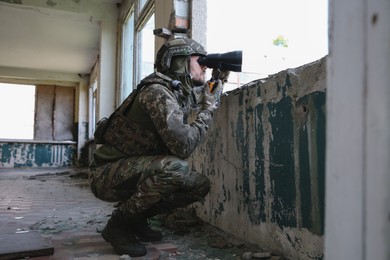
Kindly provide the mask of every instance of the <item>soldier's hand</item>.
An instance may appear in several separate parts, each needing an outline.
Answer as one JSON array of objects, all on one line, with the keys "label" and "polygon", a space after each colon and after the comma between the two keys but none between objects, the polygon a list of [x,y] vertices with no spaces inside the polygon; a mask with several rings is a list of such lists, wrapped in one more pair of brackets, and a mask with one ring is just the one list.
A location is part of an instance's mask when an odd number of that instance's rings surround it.
[{"label": "soldier's hand", "polygon": [[230,74],[230,71],[228,70],[221,70],[217,68],[213,68],[212,73],[212,77],[215,81],[216,80],[220,79],[223,84],[227,82]]},{"label": "soldier's hand", "polygon": [[223,90],[223,85],[221,80],[219,80],[212,82],[208,81],[205,85],[203,89],[203,101],[202,108],[211,111],[212,113],[218,108],[220,104],[220,100]]}]

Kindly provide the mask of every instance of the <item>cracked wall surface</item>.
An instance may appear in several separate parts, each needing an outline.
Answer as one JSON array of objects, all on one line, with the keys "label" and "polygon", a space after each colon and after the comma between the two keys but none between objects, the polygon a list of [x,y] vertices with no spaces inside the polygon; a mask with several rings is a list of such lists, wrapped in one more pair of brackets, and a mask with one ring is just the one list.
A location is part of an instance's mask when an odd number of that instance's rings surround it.
[{"label": "cracked wall surface", "polygon": [[320,60],[300,67],[280,72],[267,78],[252,82],[223,96],[221,106],[215,116],[215,121],[204,144],[197,150],[190,160],[192,168],[196,171],[207,173],[212,183],[212,190],[203,202],[195,205],[198,215],[208,222],[247,241],[255,243],[294,259],[323,259],[324,209],[325,150],[325,109],[326,87],[326,57]]}]

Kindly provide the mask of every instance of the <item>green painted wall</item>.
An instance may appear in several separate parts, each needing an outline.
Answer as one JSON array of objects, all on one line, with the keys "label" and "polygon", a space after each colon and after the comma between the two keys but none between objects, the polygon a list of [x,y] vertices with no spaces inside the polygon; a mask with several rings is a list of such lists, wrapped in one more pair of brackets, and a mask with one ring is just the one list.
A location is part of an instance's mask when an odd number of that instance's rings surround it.
[{"label": "green painted wall", "polygon": [[202,202],[195,205],[198,215],[208,222],[241,238],[293,259],[323,259],[325,160],[325,142],[326,58],[298,68],[284,71],[266,78],[248,84],[240,89],[229,92],[222,99],[222,104],[215,116],[215,122],[205,142],[190,159],[191,166],[195,171],[207,173],[212,183],[212,188],[207,198]]},{"label": "green painted wall", "polygon": [[2,168],[25,167],[54,167],[73,166],[75,161],[77,148],[75,143],[43,143],[21,142],[0,142],[0,159],[1,157],[0,166]]}]

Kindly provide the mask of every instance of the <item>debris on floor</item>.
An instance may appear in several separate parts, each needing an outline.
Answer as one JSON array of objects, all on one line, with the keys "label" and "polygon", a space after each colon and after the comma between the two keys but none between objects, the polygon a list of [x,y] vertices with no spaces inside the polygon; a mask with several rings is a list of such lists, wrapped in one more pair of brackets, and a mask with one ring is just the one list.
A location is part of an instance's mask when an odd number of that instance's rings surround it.
[{"label": "debris on floor", "polygon": [[0,236],[0,259],[19,259],[29,257],[33,257],[51,255],[54,253],[54,248],[39,232],[35,231],[27,231],[23,232],[2,234]]},{"label": "debris on floor", "polygon": [[15,174],[9,173],[0,175],[0,234],[20,232],[38,232],[47,240],[53,241],[54,253],[50,258],[39,258],[43,259],[116,259],[149,260],[226,260],[261,259],[282,260],[283,258],[274,254],[259,246],[246,243],[199,219],[192,208],[179,209],[169,214],[162,214],[150,219],[150,225],[163,233],[163,241],[145,244],[149,253],[144,257],[132,257],[115,255],[111,245],[103,240],[100,234],[116,204],[101,201],[94,197],[89,188],[86,170],[68,170],[56,171],[44,170],[40,172],[30,172]]}]

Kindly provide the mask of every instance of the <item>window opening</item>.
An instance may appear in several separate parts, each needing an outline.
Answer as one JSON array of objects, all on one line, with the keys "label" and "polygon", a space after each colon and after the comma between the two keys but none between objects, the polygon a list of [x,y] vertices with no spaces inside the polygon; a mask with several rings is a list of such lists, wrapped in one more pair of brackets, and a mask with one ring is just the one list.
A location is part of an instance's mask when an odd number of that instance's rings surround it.
[{"label": "window opening", "polygon": [[155,37],[153,33],[153,32],[155,25],[154,12],[149,18],[143,27],[140,31],[140,67],[140,79],[141,79],[152,73],[154,70],[154,59],[155,47],[154,49]]},{"label": "window opening", "polygon": [[120,100],[123,101],[131,92],[133,88],[133,76],[134,72],[133,68],[134,60],[134,11],[132,10],[123,25],[123,30],[122,53],[122,58],[121,60],[122,64],[121,68],[122,74],[121,84],[122,83]]},{"label": "window opening", "polygon": [[0,139],[33,139],[34,135],[34,121],[35,99],[35,94],[36,90],[34,85],[10,84],[4,83],[0,83],[0,117],[2,120],[2,127],[0,127]]},{"label": "window opening", "polygon": [[[215,0],[207,2],[207,53],[220,53],[235,50],[243,50],[243,64],[241,73],[232,72],[225,90],[233,89],[256,79],[264,78],[281,71],[290,68],[298,67],[322,58],[328,54],[328,0],[266,0],[262,1],[242,0],[239,4],[232,0]],[[263,10],[260,16],[258,10]],[[224,9],[221,13],[221,5]]]},{"label": "window opening", "polygon": [[98,119],[97,118],[96,108],[97,104],[97,81],[96,78],[90,86],[89,91],[89,136],[90,140],[94,138],[93,134],[95,130],[96,124]]},{"label": "window opening", "polygon": [[[141,79],[150,74],[154,71],[155,39],[153,32],[155,26],[154,5],[154,1],[150,0],[140,0],[134,2],[134,3],[129,10],[128,15],[124,22],[122,27],[121,70],[121,78],[119,97],[121,102],[126,98],[137,85]],[[142,11],[137,15],[135,11],[142,9]]]}]

